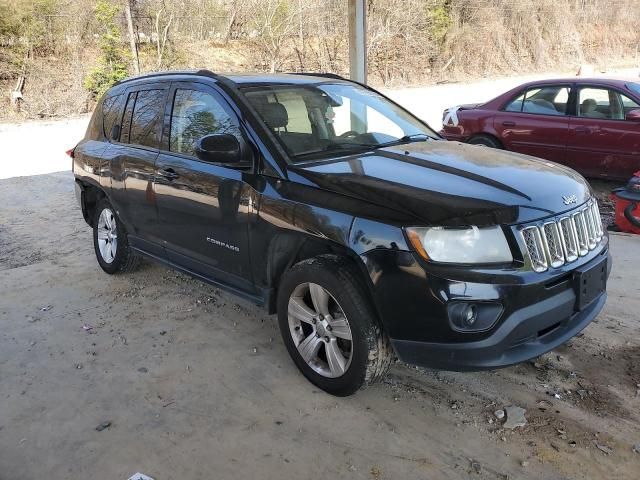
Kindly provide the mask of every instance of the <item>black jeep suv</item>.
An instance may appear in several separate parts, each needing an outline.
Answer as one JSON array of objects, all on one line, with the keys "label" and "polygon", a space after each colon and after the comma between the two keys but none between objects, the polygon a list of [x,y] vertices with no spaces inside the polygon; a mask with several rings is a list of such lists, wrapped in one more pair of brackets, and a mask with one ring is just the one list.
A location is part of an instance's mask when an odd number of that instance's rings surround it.
[{"label": "black jeep suv", "polygon": [[590,187],[581,176],[566,167],[522,155],[444,141],[422,121],[371,88],[331,75],[217,75],[208,71],[158,73],[125,80],[112,87],[99,102],[85,137],[72,152],[77,194],[85,221],[93,228],[96,257],[103,270],[112,274],[132,269],[141,254],[238,294],[276,312],[286,347],[301,372],[318,387],[337,395],[347,395],[384,374],[393,354],[411,364],[451,370],[471,370],[504,367],[545,353],[576,335],[601,311],[606,299],[605,287],[610,267],[608,243]]}]

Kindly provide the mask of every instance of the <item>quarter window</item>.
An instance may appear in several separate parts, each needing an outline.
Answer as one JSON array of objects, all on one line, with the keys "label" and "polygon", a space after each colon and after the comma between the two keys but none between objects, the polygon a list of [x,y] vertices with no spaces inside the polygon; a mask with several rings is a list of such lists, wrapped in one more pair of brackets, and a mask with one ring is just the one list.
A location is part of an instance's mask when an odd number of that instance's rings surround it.
[{"label": "quarter window", "polygon": [[228,113],[224,110],[221,104],[210,94],[196,90],[176,89],[171,119],[170,141],[169,145],[170,151],[194,156],[196,142],[203,137],[210,134],[228,133],[240,137],[239,128]]},{"label": "quarter window", "polygon": [[129,143],[156,148],[158,147],[164,107],[165,91],[161,90],[146,90],[137,92],[137,97],[133,111],[129,139]]},{"label": "quarter window", "polygon": [[111,135],[113,127],[119,123],[121,119],[122,109],[121,101],[123,96],[122,94],[106,98],[103,103],[103,131],[106,138],[112,141]]}]

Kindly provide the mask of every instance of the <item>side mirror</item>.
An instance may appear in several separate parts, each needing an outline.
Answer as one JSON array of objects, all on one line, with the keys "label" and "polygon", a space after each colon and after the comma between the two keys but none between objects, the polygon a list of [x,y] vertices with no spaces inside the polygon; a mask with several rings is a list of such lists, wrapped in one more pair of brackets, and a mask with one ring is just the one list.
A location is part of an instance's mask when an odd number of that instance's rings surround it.
[{"label": "side mirror", "polygon": [[228,134],[210,134],[201,138],[196,142],[195,149],[195,153],[199,159],[207,162],[221,164],[226,164],[231,167],[244,167],[249,166],[247,162],[243,161],[241,151],[241,146],[239,141],[234,135]]},{"label": "side mirror", "polygon": [[625,116],[625,120],[635,122],[640,122],[640,109],[632,109],[627,112]]}]

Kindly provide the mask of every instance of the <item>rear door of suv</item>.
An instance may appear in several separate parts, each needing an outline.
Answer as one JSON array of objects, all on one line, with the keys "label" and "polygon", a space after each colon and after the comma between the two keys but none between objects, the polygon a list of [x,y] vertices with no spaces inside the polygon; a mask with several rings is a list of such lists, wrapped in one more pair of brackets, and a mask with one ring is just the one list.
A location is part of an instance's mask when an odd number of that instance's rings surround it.
[{"label": "rear door of suv", "polygon": [[250,175],[239,170],[201,160],[195,155],[195,143],[207,134],[226,133],[241,137],[240,121],[219,90],[212,85],[186,81],[173,83],[168,97],[161,151],[155,166],[156,171],[154,188],[158,211],[157,235],[162,238],[168,260],[207,278],[216,279],[252,294],[253,284],[250,263],[248,231],[248,217],[253,214],[253,196],[255,192],[244,180],[244,175]]},{"label": "rear door of suv", "polygon": [[125,106],[119,129],[118,135],[111,139],[112,145],[108,152],[112,181],[112,198],[119,217],[126,225],[129,236],[129,240],[132,246],[141,248],[152,254],[161,256],[163,252],[161,240],[156,236],[157,230],[156,226],[157,216],[153,182],[155,174],[155,165],[158,155],[166,100],[169,89],[169,83],[151,83],[142,85],[135,85],[125,91]]}]

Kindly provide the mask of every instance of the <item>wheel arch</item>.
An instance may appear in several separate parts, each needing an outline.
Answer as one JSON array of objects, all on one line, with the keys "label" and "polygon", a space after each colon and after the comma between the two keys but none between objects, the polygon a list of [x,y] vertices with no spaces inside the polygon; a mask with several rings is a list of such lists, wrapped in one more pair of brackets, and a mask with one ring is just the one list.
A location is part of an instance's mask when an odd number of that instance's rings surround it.
[{"label": "wheel arch", "polygon": [[[299,262],[323,255],[334,255],[348,260],[353,267],[358,279],[362,282],[365,291],[375,309],[378,316],[380,316],[380,311],[373,295],[373,286],[369,272],[360,255],[345,245],[308,235],[282,235],[277,239],[271,242],[267,262],[267,282],[273,293],[268,305],[269,313],[277,313],[277,297],[279,284],[286,272]],[[288,250],[294,254],[284,255],[280,252]]]},{"label": "wheel arch", "polygon": [[501,149],[505,148],[504,144],[500,138],[494,133],[489,132],[485,131],[480,131],[482,132],[475,133],[468,137],[466,141],[466,143],[470,143],[471,140],[477,138],[488,138],[497,143]]},{"label": "wheel arch", "polygon": [[93,226],[92,222],[95,215],[95,209],[99,201],[104,198],[107,198],[107,194],[100,185],[92,182],[76,179],[76,182],[80,190],[80,197],[79,199],[83,217],[85,221],[89,226]]}]

